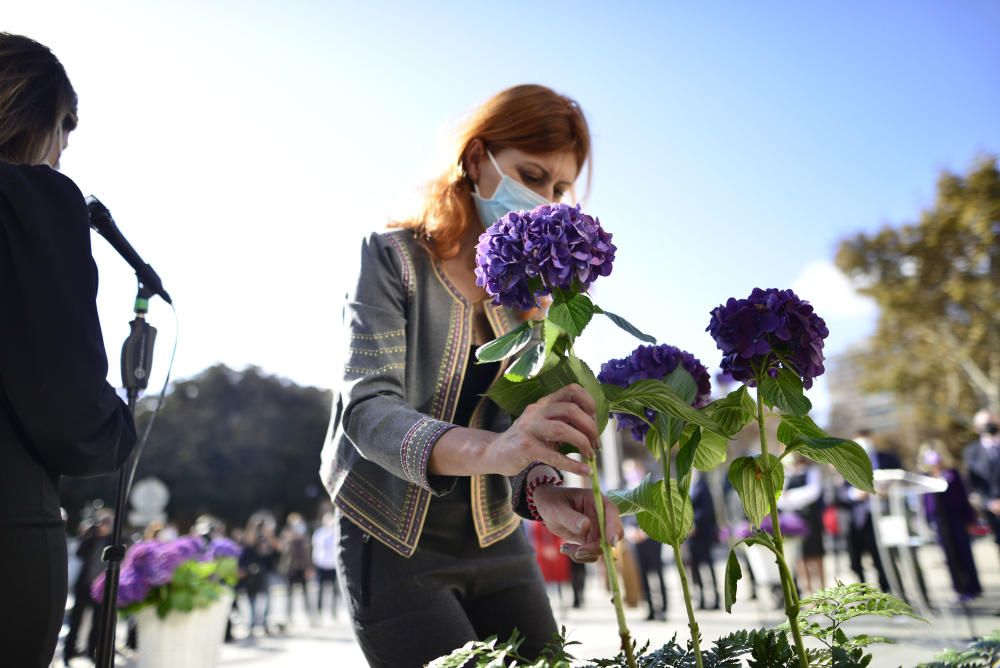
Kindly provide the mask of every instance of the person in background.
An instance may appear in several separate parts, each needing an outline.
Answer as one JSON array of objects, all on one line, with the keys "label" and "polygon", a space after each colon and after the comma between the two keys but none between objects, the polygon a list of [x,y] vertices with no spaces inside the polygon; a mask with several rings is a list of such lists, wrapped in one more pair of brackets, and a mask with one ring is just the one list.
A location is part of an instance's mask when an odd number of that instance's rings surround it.
[{"label": "person in background", "polygon": [[83,195],[70,179],[56,171],[70,135],[77,125],[77,96],[63,66],[48,48],[27,37],[0,32],[0,380],[0,597],[0,643],[3,665],[30,668],[49,665],[55,652],[68,594],[68,551],[65,524],[61,514],[59,487],[60,476],[86,477],[111,473],[124,464],[136,441],[133,417],[107,380],[108,364],[96,303],[98,275],[91,251],[89,215]]},{"label": "person in background", "polygon": [[287,588],[287,624],[291,626],[293,615],[293,593],[296,585],[301,592],[303,604],[307,616],[312,617],[306,584],[313,577],[312,562],[312,553],[308,528],[301,514],[293,512],[287,516],[286,525],[282,533],[281,542],[281,557],[279,570],[284,574]]},{"label": "person in background", "polygon": [[779,511],[797,513],[807,524],[808,532],[802,541],[802,551],[798,569],[801,593],[809,594],[825,587],[824,559],[825,553],[823,516],[825,505],[823,499],[823,479],[821,467],[796,452],[792,458],[792,466],[785,476],[785,488],[778,502]]},{"label": "person in background", "polygon": [[[848,550],[851,568],[862,583],[866,581],[863,560],[864,553],[870,554],[877,572],[879,585],[883,592],[890,592],[888,579],[877,546],[871,508],[872,501],[867,493],[857,489],[845,482],[839,492],[840,501],[850,509],[850,521],[848,533]],[[873,470],[902,468],[898,457],[890,453],[876,451],[870,430],[860,429],[854,440],[864,449],[872,464]]]},{"label": "person in background", "polygon": [[693,530],[686,542],[690,561],[692,581],[699,591],[699,609],[706,609],[705,586],[702,571],[706,567],[711,578],[711,585],[713,596],[713,603],[709,609],[717,610],[721,605],[716,574],[713,561],[712,551],[718,540],[719,530],[712,493],[706,476],[695,468],[691,470],[692,479],[690,493],[693,510]]},{"label": "person in background", "polygon": [[[662,544],[649,536],[637,526],[633,517],[625,518],[626,536],[627,542],[631,544],[638,564],[638,572],[643,592],[648,608],[646,620],[666,620],[668,601],[666,583],[663,570],[662,549]],[[651,581],[655,575],[658,595],[654,596],[654,589]]]},{"label": "person in background", "polygon": [[73,588],[74,604],[69,616],[68,629],[63,648],[64,663],[68,666],[73,657],[80,655],[78,648],[78,636],[85,614],[90,614],[90,627],[85,654],[92,659],[95,655],[99,632],[99,615],[100,605],[90,596],[90,586],[93,581],[102,571],[104,567],[102,556],[104,548],[110,544],[114,515],[109,509],[97,509],[93,523],[84,529],[76,554],[79,558],[81,566]]},{"label": "person in background", "polygon": [[320,525],[314,532],[312,538],[312,563],[317,576],[317,598],[316,615],[317,621],[321,621],[326,596],[327,584],[330,588],[330,611],[332,618],[336,618],[338,592],[336,572],[336,526],[335,515],[331,510],[323,514]]},{"label": "person in background", "polygon": [[968,477],[969,489],[974,496],[974,501],[991,527],[996,543],[1000,548],[1000,432],[1000,422],[997,415],[986,410],[981,410],[974,416],[974,427],[978,435],[977,440],[967,446],[964,451],[964,464]]},{"label": "person in background", "polygon": [[268,623],[270,609],[270,583],[276,568],[281,548],[280,543],[275,535],[273,518],[256,514],[249,519],[244,539],[244,548],[239,560],[239,570],[250,603],[251,619],[249,632],[252,637],[256,629],[260,629],[266,634],[271,634],[271,629]]},{"label": "person in background", "polygon": [[935,447],[928,447],[923,454],[922,463],[930,475],[945,480],[949,487],[943,492],[923,495],[922,500],[929,524],[934,528],[939,544],[944,552],[953,587],[959,603],[964,604],[983,593],[972,551],[969,530],[976,522],[976,513],[969,501],[968,495],[959,473],[955,468],[944,466],[943,447],[939,444]]},{"label": "person in background", "polygon": [[554,584],[556,589],[556,597],[562,607],[565,608],[563,596],[563,585],[571,580],[570,558],[561,551],[563,541],[545,527],[544,523],[535,522],[529,527],[530,537],[543,579],[547,584]]}]

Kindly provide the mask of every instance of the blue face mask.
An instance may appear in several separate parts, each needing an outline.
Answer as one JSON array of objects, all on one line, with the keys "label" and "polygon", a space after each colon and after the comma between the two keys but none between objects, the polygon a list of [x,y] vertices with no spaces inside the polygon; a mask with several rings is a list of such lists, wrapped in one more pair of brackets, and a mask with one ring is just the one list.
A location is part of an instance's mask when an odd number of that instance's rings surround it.
[{"label": "blue face mask", "polygon": [[477,185],[472,195],[479,215],[484,228],[488,227],[509,212],[517,210],[530,210],[540,205],[551,204],[548,200],[521,183],[503,173],[491,152],[487,151],[487,155],[494,167],[501,176],[500,182],[491,198],[487,199],[479,195]]}]

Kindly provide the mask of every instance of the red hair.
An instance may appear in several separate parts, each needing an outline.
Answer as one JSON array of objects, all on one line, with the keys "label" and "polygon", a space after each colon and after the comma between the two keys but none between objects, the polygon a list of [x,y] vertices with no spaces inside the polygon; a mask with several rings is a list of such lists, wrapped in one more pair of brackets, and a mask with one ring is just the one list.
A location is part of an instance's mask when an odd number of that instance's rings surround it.
[{"label": "red hair", "polygon": [[591,146],[589,129],[582,110],[576,101],[541,85],[527,84],[509,88],[493,96],[472,113],[457,136],[458,155],[455,164],[429,184],[421,213],[410,220],[393,223],[392,227],[411,229],[428,240],[432,251],[439,259],[448,259],[458,254],[462,237],[470,224],[479,225],[471,196],[473,184],[463,164],[469,146],[476,139],[482,141],[486,148],[494,153],[510,147],[530,154],[543,155],[570,150],[574,153],[579,171],[587,163],[589,181],[591,166],[589,161]]}]

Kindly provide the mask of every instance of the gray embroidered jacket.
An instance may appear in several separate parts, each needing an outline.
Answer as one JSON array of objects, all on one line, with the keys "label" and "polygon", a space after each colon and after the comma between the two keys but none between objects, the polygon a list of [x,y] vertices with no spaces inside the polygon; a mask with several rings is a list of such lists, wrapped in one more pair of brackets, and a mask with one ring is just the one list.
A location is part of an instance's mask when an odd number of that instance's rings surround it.
[{"label": "gray embroidered jacket", "polygon": [[[438,438],[451,427],[472,343],[473,305],[461,295],[423,244],[408,230],[371,234],[362,245],[358,279],[344,306],[343,367],[334,391],[331,422],[322,458],[322,478],[337,508],[358,526],[404,557],[410,557],[416,548],[432,495],[446,494],[455,486],[456,478],[427,475],[428,457]],[[474,476],[471,482],[473,519],[480,545],[485,547],[508,536],[519,527],[519,513],[526,516],[521,491],[524,473],[509,479],[498,475]],[[470,426],[500,432],[508,427],[511,419],[491,402],[481,399],[472,416]],[[506,332],[520,324],[515,311],[487,303],[484,310],[495,336]]]}]

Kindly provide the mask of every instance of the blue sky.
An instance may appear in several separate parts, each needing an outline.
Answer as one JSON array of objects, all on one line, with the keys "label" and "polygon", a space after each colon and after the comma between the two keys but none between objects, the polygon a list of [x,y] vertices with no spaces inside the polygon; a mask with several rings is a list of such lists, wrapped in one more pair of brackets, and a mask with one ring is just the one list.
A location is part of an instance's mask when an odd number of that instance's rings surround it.
[{"label": "blue sky", "polygon": [[[586,206],[613,234],[620,251],[613,276],[596,284],[595,299],[665,341],[691,350],[711,367],[719,360],[704,330],[710,309],[729,296],[745,296],[752,287],[794,287],[829,320],[829,352],[839,352],[871,331],[876,311],[852,293],[829,265],[841,237],[914,218],[932,201],[939,170],[966,170],[978,154],[1000,151],[1000,5],[992,2],[681,3],[673,2],[569,3],[41,2],[5,6],[3,28],[43,40],[63,60],[80,94],[80,125],[63,160],[63,171],[103,199],[133,243],[159,271],[181,314],[182,335],[175,373],[188,376],[217,361],[237,366],[253,363],[300,382],[330,387],[333,376],[332,330],[339,320],[338,299],[350,278],[343,271],[360,235],[414,209],[421,185],[451,160],[447,132],[476,104],[507,85],[542,82],[576,98],[587,113],[594,137],[594,181]],[[97,241],[94,245],[102,282],[99,304],[112,363],[112,382],[134,288],[128,270]],[[593,364],[628,353],[634,342],[602,323],[581,340],[580,351]],[[161,373],[173,331],[167,312],[156,307],[150,317],[163,331],[157,364]]]}]

